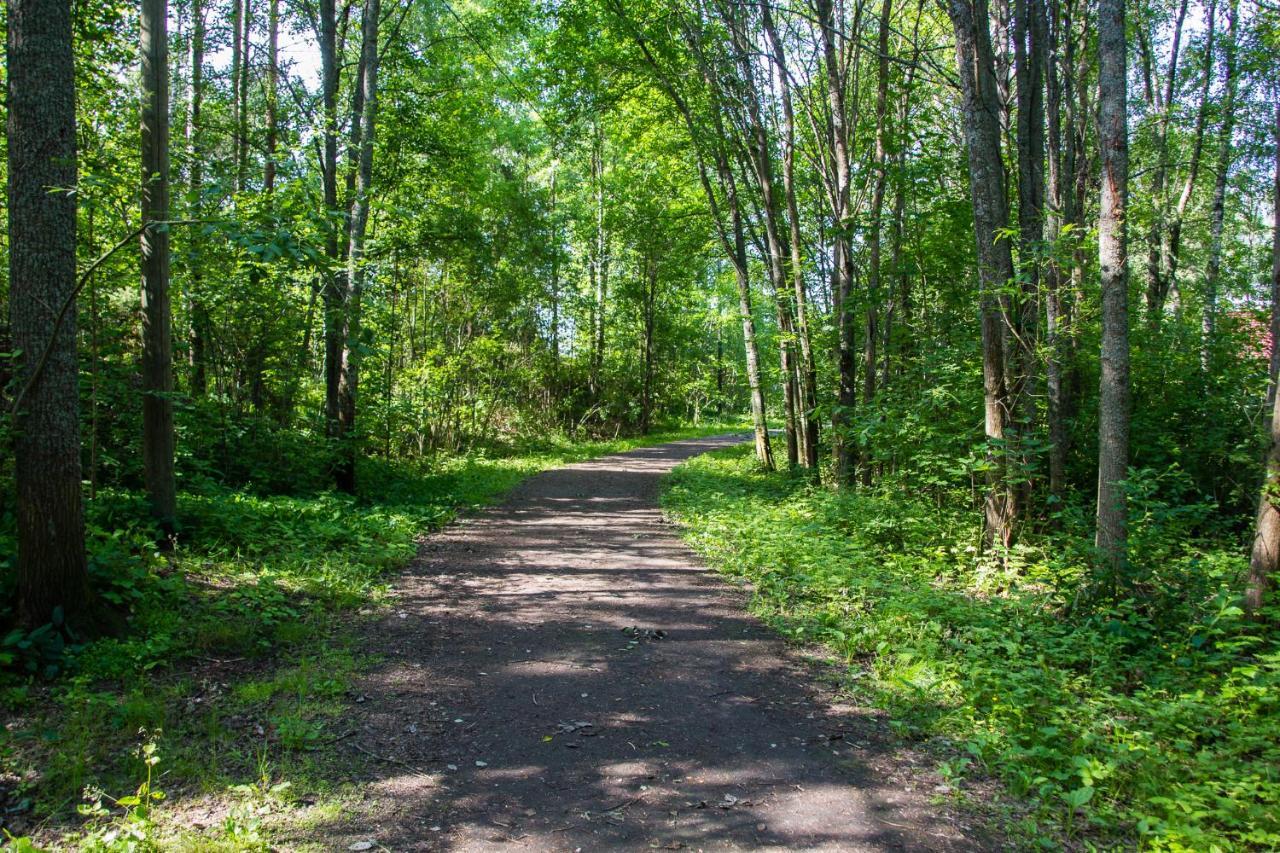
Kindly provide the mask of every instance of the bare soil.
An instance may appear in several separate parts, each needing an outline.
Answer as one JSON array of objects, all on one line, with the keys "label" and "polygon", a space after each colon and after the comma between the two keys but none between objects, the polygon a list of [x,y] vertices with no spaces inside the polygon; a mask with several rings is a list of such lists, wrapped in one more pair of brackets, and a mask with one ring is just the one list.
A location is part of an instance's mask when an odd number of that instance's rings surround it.
[{"label": "bare soil", "polygon": [[745,612],[745,592],[706,570],[661,515],[657,500],[662,476],[690,456],[742,441],[738,435],[655,446],[543,473],[523,483],[503,502],[425,539],[421,555],[397,583],[398,605],[367,634],[367,649],[382,661],[359,687],[351,711],[351,736],[334,746],[350,754],[352,776],[363,780],[364,808],[290,840],[331,849],[454,850],[516,849],[581,851],[626,849],[965,850],[1000,846],[945,806],[925,762],[893,738],[873,711],[843,705],[817,666]]}]

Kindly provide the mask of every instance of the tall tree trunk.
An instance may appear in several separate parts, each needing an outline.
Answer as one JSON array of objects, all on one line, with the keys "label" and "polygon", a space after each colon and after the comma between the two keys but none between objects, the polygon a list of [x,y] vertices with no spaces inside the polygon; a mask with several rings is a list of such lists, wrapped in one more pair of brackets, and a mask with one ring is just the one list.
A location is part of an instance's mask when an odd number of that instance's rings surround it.
[{"label": "tall tree trunk", "polygon": [[838,29],[844,21],[837,22],[833,0],[817,0],[815,7],[820,34],[826,99],[829,112],[829,143],[832,160],[828,192],[833,225],[832,246],[832,302],[836,313],[838,390],[837,405],[832,414],[832,444],[836,480],[839,485],[850,484],[854,476],[856,449],[850,433],[856,397],[856,371],[854,353],[854,314],[852,301],[853,263],[848,234],[850,179],[849,130],[847,121],[846,98],[847,75],[838,41]]},{"label": "tall tree trunk", "polygon": [[1233,155],[1233,135],[1238,85],[1236,70],[1236,44],[1238,9],[1238,0],[1229,0],[1227,8],[1227,27],[1223,74],[1224,91],[1221,122],[1218,133],[1218,144],[1214,190],[1211,208],[1209,255],[1205,275],[1205,292],[1202,323],[1204,359],[1207,365],[1215,335],[1219,283],[1223,250],[1223,235],[1225,215],[1225,192]]},{"label": "tall tree trunk", "polygon": [[[1020,291],[1017,309],[1011,319],[1016,330],[1017,366],[1014,385],[1010,389],[1012,412],[1020,436],[1035,431],[1035,410],[1038,337],[1036,332],[1041,274],[1041,253],[1044,230],[1045,154],[1045,125],[1044,79],[1046,28],[1044,0],[1016,0],[1015,29],[1015,74],[1018,109],[1017,120],[1018,206]],[[1015,493],[1024,509],[1031,499],[1031,483],[1020,473]],[[1016,454],[1023,471],[1031,470],[1024,443],[1019,440]]]},{"label": "tall tree trunk", "polygon": [[1273,199],[1273,256],[1272,279],[1272,308],[1270,320],[1271,347],[1266,411],[1271,411],[1277,394],[1277,378],[1280,374],[1280,102],[1275,107],[1275,122],[1273,128],[1273,142],[1276,148]]},{"label": "tall tree trunk", "polygon": [[1003,316],[999,294],[1014,275],[1009,241],[997,238],[1008,227],[1008,204],[1001,155],[998,96],[990,38],[986,0],[949,0],[948,11],[955,30],[958,68],[963,94],[962,106],[974,216],[979,278],[984,387],[985,431],[988,444],[987,454],[986,493],[984,500],[984,544],[1010,545],[1014,535],[1015,507],[1009,487],[1003,447],[1009,415],[1004,373]]},{"label": "tall tree trunk", "polygon": [[[632,36],[658,80],[678,110],[693,142],[698,175],[705,194],[716,234],[734,270],[739,299],[739,311],[742,324],[747,375],[749,385],[756,456],[761,465],[770,471],[775,468],[769,435],[751,302],[751,296],[742,211],[727,154],[724,149],[725,137],[723,133],[701,134],[688,100],[681,93],[681,85],[667,75],[662,64],[654,55],[646,39],[633,28]],[[728,208],[727,221],[709,174],[704,146],[709,149],[715,165],[717,181]],[[625,8],[620,2],[614,2],[611,9],[624,21],[628,21]]]},{"label": "tall tree trunk", "polygon": [[735,201],[731,206],[735,248],[733,264],[739,299],[739,310],[743,333],[747,373],[753,423],[756,455],[762,466],[771,471],[775,467],[766,419],[766,409],[760,370],[760,364],[753,313],[742,220],[740,212]]},{"label": "tall tree trunk", "polygon": [[761,106],[762,99],[755,80],[756,68],[753,58],[757,53],[756,46],[748,36],[742,16],[736,6],[721,3],[719,12],[728,29],[735,48],[749,132],[747,143],[749,165],[760,193],[761,213],[765,232],[766,266],[775,301],[777,314],[780,373],[784,398],[784,431],[788,466],[795,467],[799,461],[798,417],[799,392],[792,351],[795,330],[790,304],[790,285],[786,269],[790,253],[784,233],[787,228],[775,190],[772,147]]},{"label": "tall tree trunk", "polygon": [[1256,529],[1244,599],[1245,611],[1255,615],[1265,604],[1276,576],[1280,571],[1280,410],[1280,396],[1276,390],[1280,360],[1277,344],[1280,339],[1280,103],[1275,106],[1274,141],[1276,145],[1273,199],[1273,230],[1271,295],[1272,301],[1271,318],[1272,350],[1268,390],[1270,446],[1267,457],[1266,472],[1257,515]]},{"label": "tall tree trunk", "polygon": [[659,266],[656,258],[648,255],[645,259],[644,281],[645,285],[643,309],[643,367],[640,432],[647,435],[650,431],[653,405],[654,345],[656,298]]},{"label": "tall tree trunk", "polygon": [[593,174],[596,184],[595,213],[595,293],[596,323],[593,331],[593,343],[591,373],[592,395],[597,403],[600,395],[606,332],[606,314],[610,260],[610,240],[606,229],[605,210],[604,138],[597,124],[593,150]]},{"label": "tall tree trunk", "polygon": [[1167,180],[1170,167],[1168,137],[1177,89],[1177,74],[1182,38],[1182,32],[1189,0],[1180,0],[1171,41],[1169,61],[1163,94],[1157,104],[1160,111],[1156,135],[1156,164],[1152,172],[1152,203],[1155,208],[1148,240],[1147,283],[1147,319],[1152,328],[1158,328],[1163,320],[1163,314],[1171,283],[1165,271],[1167,264],[1162,256],[1168,217]]},{"label": "tall tree trunk", "polygon": [[[874,152],[874,167],[869,230],[867,239],[869,252],[868,271],[868,299],[864,345],[864,376],[863,401],[869,405],[876,395],[878,324],[878,305],[881,295],[882,228],[884,200],[887,181],[887,123],[889,60],[889,38],[892,0],[883,0],[879,24]],[[865,485],[871,485],[873,473],[868,446],[862,466],[862,478]]]},{"label": "tall tree trunk", "polygon": [[264,167],[264,192],[269,195],[274,191],[277,170],[278,126],[279,34],[279,0],[270,0],[268,19],[268,45],[266,91],[266,161]]},{"label": "tall tree trunk", "polygon": [[337,103],[338,73],[335,0],[319,0],[318,37],[321,60],[321,81],[323,112],[322,168],[324,212],[326,227],[325,249],[331,267],[323,273],[323,302],[326,433],[333,446],[336,479],[336,465],[341,454],[340,390],[344,344],[346,337],[345,282],[336,269],[340,257],[339,230],[334,221],[338,214],[337,183]]},{"label": "tall tree trunk", "polygon": [[248,93],[250,73],[252,20],[252,0],[243,0],[240,66],[235,72],[239,78],[237,92],[238,102],[236,110],[237,122],[235,129],[236,161],[235,185],[238,192],[243,192],[247,185],[248,163]]},{"label": "tall tree trunk", "polygon": [[1216,0],[1209,0],[1207,11],[1207,28],[1203,62],[1203,73],[1195,126],[1193,133],[1193,144],[1186,177],[1169,225],[1167,243],[1164,253],[1167,268],[1164,273],[1170,283],[1171,288],[1177,288],[1177,277],[1183,223],[1199,173],[1202,157],[1209,110],[1210,91],[1213,76],[1217,5]]},{"label": "tall tree trunk", "polygon": [[[244,23],[246,7],[250,0],[232,0],[232,14],[231,27],[232,31],[231,82],[232,91],[231,106],[232,132],[232,157],[233,179],[238,181],[238,177],[241,173],[239,158],[240,154],[239,133],[241,125],[240,111],[242,79],[241,74],[242,67]],[[236,189],[240,189],[237,182]]]},{"label": "tall tree trunk", "polygon": [[[146,229],[141,236],[142,264],[142,308],[143,456],[145,481],[152,514],[160,526],[165,543],[170,541],[176,522],[175,450],[170,296],[169,292],[170,258],[168,225],[158,225]],[[168,81],[167,0],[142,0],[140,25],[142,69],[141,164],[141,221],[163,223],[169,219]]]},{"label": "tall tree trunk", "polygon": [[558,163],[553,163],[550,184],[551,255],[551,352],[554,370],[552,383],[558,385],[560,381],[560,288],[559,275],[560,241],[557,207],[557,180]]},{"label": "tall tree trunk", "polygon": [[11,0],[8,9],[7,75],[8,79],[8,188],[9,318],[15,348],[23,354],[16,373],[24,393],[15,403],[14,449],[17,496],[17,611],[20,624],[29,629],[49,622],[59,606],[68,624],[80,626],[89,605],[81,483],[78,362],[76,351],[76,195],[70,191],[76,184],[75,73],[72,48],[72,14],[69,0]]},{"label": "tall tree trunk", "polygon": [[[1063,9],[1063,0],[1051,0],[1051,20],[1048,34],[1046,95],[1049,183],[1048,192],[1047,241],[1054,250],[1050,253],[1045,273],[1045,337],[1046,413],[1049,443],[1049,494],[1057,502],[1061,501],[1065,488],[1067,439],[1062,361],[1065,354],[1061,328],[1064,316],[1062,296],[1067,276],[1061,263],[1058,243],[1064,232],[1063,225],[1072,221],[1072,196],[1070,184],[1072,177],[1071,141],[1064,139],[1062,124],[1064,104],[1072,101],[1071,74],[1061,75],[1059,68],[1059,45],[1074,38],[1070,28],[1070,18]],[[1073,131],[1068,125],[1067,135]]]},{"label": "tall tree trunk", "polygon": [[778,35],[768,0],[761,0],[760,5],[763,25],[771,46],[784,123],[782,145],[784,191],[790,234],[790,270],[795,309],[795,333],[799,346],[799,359],[796,364],[798,395],[798,411],[803,417],[803,425],[799,432],[803,464],[817,477],[820,469],[818,463],[819,421],[817,414],[817,379],[809,323],[803,263],[803,245],[796,193],[794,166],[796,146],[795,135],[795,121],[790,80],[783,43]]},{"label": "tall tree trunk", "polygon": [[362,297],[369,269],[364,261],[366,236],[369,214],[376,121],[380,0],[366,0],[362,24],[361,90],[363,105],[361,113],[360,143],[351,213],[346,275],[350,287],[346,296],[346,339],[343,349],[339,393],[339,427],[345,439],[336,472],[336,486],[350,494],[355,492],[357,446],[354,439],[360,364],[359,345]]},{"label": "tall tree trunk", "polygon": [[1096,546],[1101,567],[1114,587],[1127,573],[1127,503],[1123,485],[1128,467],[1130,402],[1129,375],[1127,233],[1126,219],[1128,166],[1125,0],[1100,0],[1098,14],[1099,96],[1099,138],[1101,161],[1102,189],[1098,227],[1102,309],[1101,368],[1099,407],[1099,448]]},{"label": "tall tree trunk", "polygon": [[[204,93],[204,58],[206,27],[203,0],[192,0],[193,26],[191,44],[191,91],[187,138],[190,161],[189,190],[191,218],[198,220],[202,217],[203,203],[203,164],[202,116]],[[203,267],[197,246],[193,247],[189,276],[189,298],[191,314],[190,342],[191,391],[194,396],[204,396],[207,392],[208,347],[210,334],[210,318],[203,291]],[[198,234],[192,234],[192,241],[199,240]]]}]

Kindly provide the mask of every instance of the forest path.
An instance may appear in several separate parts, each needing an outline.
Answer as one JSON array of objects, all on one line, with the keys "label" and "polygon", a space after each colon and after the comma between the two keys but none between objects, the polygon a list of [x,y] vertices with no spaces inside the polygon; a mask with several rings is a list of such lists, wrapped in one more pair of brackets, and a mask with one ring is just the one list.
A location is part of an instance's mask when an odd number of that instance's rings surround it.
[{"label": "forest path", "polygon": [[337,747],[349,750],[354,777],[364,779],[365,802],[339,824],[313,828],[295,841],[341,850],[371,841],[390,850],[518,849],[584,851],[627,849],[954,850],[983,846],[930,798],[935,780],[896,747],[870,713],[838,704],[809,664],[745,611],[743,592],[704,569],[658,510],[660,479],[680,461],[743,440],[726,435],[651,447],[544,472],[523,483],[500,505],[480,512],[426,539],[420,557],[396,584],[399,605],[366,637],[366,647],[383,660],[362,684],[350,721],[355,734]]}]

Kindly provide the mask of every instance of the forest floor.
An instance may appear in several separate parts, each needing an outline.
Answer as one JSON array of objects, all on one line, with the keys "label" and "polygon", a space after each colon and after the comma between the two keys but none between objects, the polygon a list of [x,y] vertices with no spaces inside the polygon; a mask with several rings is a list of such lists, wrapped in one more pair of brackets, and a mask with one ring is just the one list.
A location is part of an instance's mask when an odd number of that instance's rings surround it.
[{"label": "forest floor", "polygon": [[538,850],[663,849],[976,849],[994,846],[968,817],[950,811],[927,761],[905,749],[876,713],[842,704],[819,668],[746,612],[743,591],[705,570],[658,508],[660,481],[679,461],[741,440],[740,436],[679,441],[585,462],[536,475],[517,487],[501,505],[478,512],[427,539],[417,560],[393,583],[393,605],[363,633],[355,654],[378,662],[354,682],[343,731],[330,747],[349,781],[344,807],[294,824],[272,840],[288,848],[427,850],[519,847]]}]

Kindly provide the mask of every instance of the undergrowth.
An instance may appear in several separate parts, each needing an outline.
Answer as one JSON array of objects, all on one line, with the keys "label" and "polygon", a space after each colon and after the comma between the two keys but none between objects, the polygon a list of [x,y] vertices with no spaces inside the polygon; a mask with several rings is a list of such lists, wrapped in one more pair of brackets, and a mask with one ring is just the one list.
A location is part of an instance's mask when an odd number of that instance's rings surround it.
[{"label": "undergrowth", "polygon": [[1227,534],[1204,535],[1206,514],[1156,501],[1151,472],[1135,472],[1130,481],[1136,585],[1131,596],[1103,599],[1088,596],[1088,554],[1083,533],[1064,512],[1064,533],[1031,535],[1003,563],[979,557],[976,517],[964,494],[938,495],[901,480],[839,494],[784,474],[764,473],[742,446],[696,458],[677,469],[663,501],[713,567],[751,583],[754,609],[793,641],[823,643],[847,663],[845,684],[859,700],[886,710],[899,734],[938,746],[943,774],[957,780],[976,771],[995,776],[1031,810],[1018,829],[1026,839],[1049,845],[1064,835],[1090,844],[1172,850],[1274,849],[1280,846],[1280,634],[1275,609],[1263,623],[1245,620],[1235,602],[1246,549]]},{"label": "undergrowth", "polygon": [[[411,465],[368,459],[361,464],[359,498],[327,491],[282,495],[227,488],[196,477],[179,497],[180,531],[172,555],[158,553],[142,495],[120,490],[101,491],[86,507],[92,578],[96,593],[128,617],[121,634],[83,643],[53,624],[35,632],[9,631],[0,645],[0,700],[8,723],[0,733],[0,826],[13,849],[33,849],[27,834],[47,844],[94,850],[199,849],[266,850],[272,824],[284,819],[301,790],[317,808],[351,790],[350,769],[328,748],[346,735],[341,725],[355,679],[373,663],[357,651],[358,622],[375,616],[388,601],[388,581],[415,555],[419,537],[449,522],[459,511],[493,502],[536,471],[652,443],[726,430],[722,427],[682,430],[612,441],[584,442],[550,439]],[[216,802],[220,820],[194,830],[172,804],[193,798]],[[0,625],[6,621],[14,531],[0,526]]]}]

